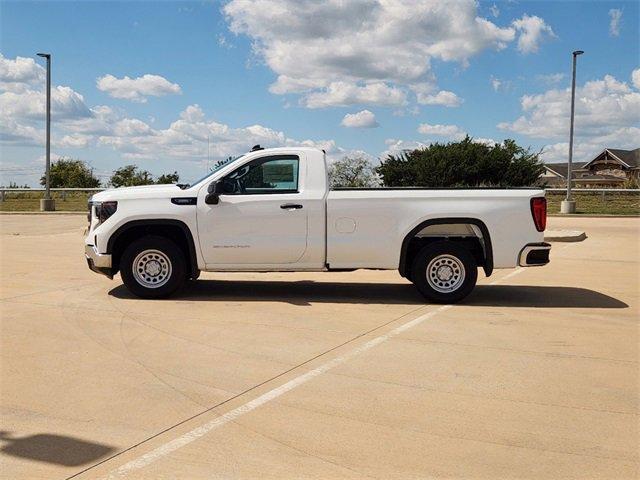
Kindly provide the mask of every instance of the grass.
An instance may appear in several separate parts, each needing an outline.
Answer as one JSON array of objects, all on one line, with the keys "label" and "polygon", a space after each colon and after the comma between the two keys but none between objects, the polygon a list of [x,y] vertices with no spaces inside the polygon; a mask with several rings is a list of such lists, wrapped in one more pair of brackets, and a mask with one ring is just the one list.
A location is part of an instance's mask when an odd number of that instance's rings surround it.
[{"label": "grass", "polygon": [[[6,192],[4,201],[0,201],[0,211],[22,212],[36,211],[40,211],[40,199],[43,198],[44,192]],[[94,192],[76,193],[77,192],[63,194],[62,192],[51,192],[52,198],[55,199],[55,206],[57,211],[86,211],[88,199]]]},{"label": "grass", "polygon": [[[640,215],[640,193],[607,192],[603,194],[600,192],[576,192],[572,194],[573,198],[576,202],[576,214],[615,215]],[[565,199],[565,193],[555,192],[547,192],[548,213],[553,214],[560,213],[560,207],[561,201]]]},{"label": "grass", "polygon": [[[596,193],[578,192],[573,194],[578,214],[640,215],[640,193],[622,193],[618,192]],[[0,203],[0,211],[39,211],[39,201],[43,196],[43,192],[32,192],[18,193],[10,192],[5,194],[5,200]],[[91,196],[92,192],[80,193],[68,193],[63,195],[62,192],[52,192],[52,196],[56,201],[56,211],[86,211],[88,198]],[[553,214],[560,212],[560,203],[565,197],[564,193],[548,192],[546,196],[548,201],[548,213]]]}]

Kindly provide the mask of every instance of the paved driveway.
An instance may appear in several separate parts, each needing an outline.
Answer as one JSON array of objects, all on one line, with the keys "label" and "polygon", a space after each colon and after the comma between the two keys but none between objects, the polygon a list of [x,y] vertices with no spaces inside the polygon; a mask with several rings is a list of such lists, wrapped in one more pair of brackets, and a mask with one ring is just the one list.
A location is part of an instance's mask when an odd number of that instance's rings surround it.
[{"label": "paved driveway", "polygon": [[393,272],[361,272],[323,274],[208,274],[177,298],[161,301],[134,300],[119,283],[93,274],[86,267],[82,253],[83,216],[0,215],[1,398],[0,475],[12,479],[85,478],[385,478],[636,478],[638,474],[640,219],[550,219],[550,228],[586,229],[589,239],[580,243],[554,245],[551,264],[545,268],[498,271],[489,279],[482,278],[474,294],[463,304],[452,307],[425,305],[412,286]]}]

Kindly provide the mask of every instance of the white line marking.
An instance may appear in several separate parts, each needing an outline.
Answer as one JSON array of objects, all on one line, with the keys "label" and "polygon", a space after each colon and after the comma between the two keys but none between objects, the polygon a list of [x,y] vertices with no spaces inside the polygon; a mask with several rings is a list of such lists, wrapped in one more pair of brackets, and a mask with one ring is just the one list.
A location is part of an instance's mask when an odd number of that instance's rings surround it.
[{"label": "white line marking", "polygon": [[[454,305],[443,305],[432,311],[418,317],[393,329],[386,334],[377,337],[348,352],[325,363],[320,366],[301,375],[216,418],[149,452],[119,467],[108,474],[104,479],[111,480],[124,477],[133,471],[141,469],[161,458],[185,446],[210,432],[243,415],[250,412],[290,391],[337,366],[342,364],[356,356],[418,325],[444,311],[451,309]],[[525,268],[518,268],[505,276],[488,283],[493,285],[510,278],[522,272]]]}]

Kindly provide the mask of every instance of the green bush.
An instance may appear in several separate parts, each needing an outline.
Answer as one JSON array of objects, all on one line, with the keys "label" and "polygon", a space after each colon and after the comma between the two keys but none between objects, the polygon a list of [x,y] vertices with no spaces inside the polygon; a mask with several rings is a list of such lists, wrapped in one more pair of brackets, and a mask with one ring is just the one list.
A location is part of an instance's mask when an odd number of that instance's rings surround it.
[{"label": "green bush", "polygon": [[376,169],[386,187],[475,187],[479,186],[500,187],[534,186],[544,169],[543,164],[539,158],[539,154],[519,146],[512,140],[505,140],[502,144],[490,145],[475,142],[468,136],[460,142],[436,143],[424,148],[387,156]]},{"label": "green bush", "polygon": [[[94,176],[91,168],[83,161],[76,159],[70,159],[60,158],[51,165],[50,172],[50,188],[95,188],[100,187],[100,180]],[[42,176],[40,182],[43,187],[46,183],[46,177]]]}]

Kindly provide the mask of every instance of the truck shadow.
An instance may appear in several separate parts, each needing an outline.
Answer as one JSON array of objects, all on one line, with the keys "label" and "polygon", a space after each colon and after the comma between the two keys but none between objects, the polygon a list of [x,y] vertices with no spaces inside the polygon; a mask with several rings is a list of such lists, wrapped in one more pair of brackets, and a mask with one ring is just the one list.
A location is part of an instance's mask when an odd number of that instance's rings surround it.
[{"label": "truck shadow", "polygon": [[17,437],[3,430],[0,434],[0,442],[4,443],[0,449],[2,454],[69,467],[75,467],[88,464],[115,452],[115,448],[110,446],[91,442],[72,437],[53,434],[39,434]]},{"label": "truck shadow", "polygon": [[478,306],[532,307],[549,308],[606,308],[611,309],[628,308],[629,305],[611,296],[595,291],[583,288],[558,286],[521,286],[499,285],[478,285],[469,297],[463,303],[467,305]]},{"label": "truck shadow", "polygon": [[[413,285],[405,283],[364,283],[297,281],[288,282],[278,281],[220,280],[199,280],[190,284],[181,292],[171,297],[170,301],[250,302],[266,301],[283,302],[305,306],[315,303],[385,304],[425,304],[426,302]],[[478,285],[470,296],[461,303],[466,305],[500,307],[589,308],[627,308],[628,304],[605,294],[584,288],[555,286],[534,286]],[[109,292],[113,297],[127,299],[135,297],[121,284]]]}]

